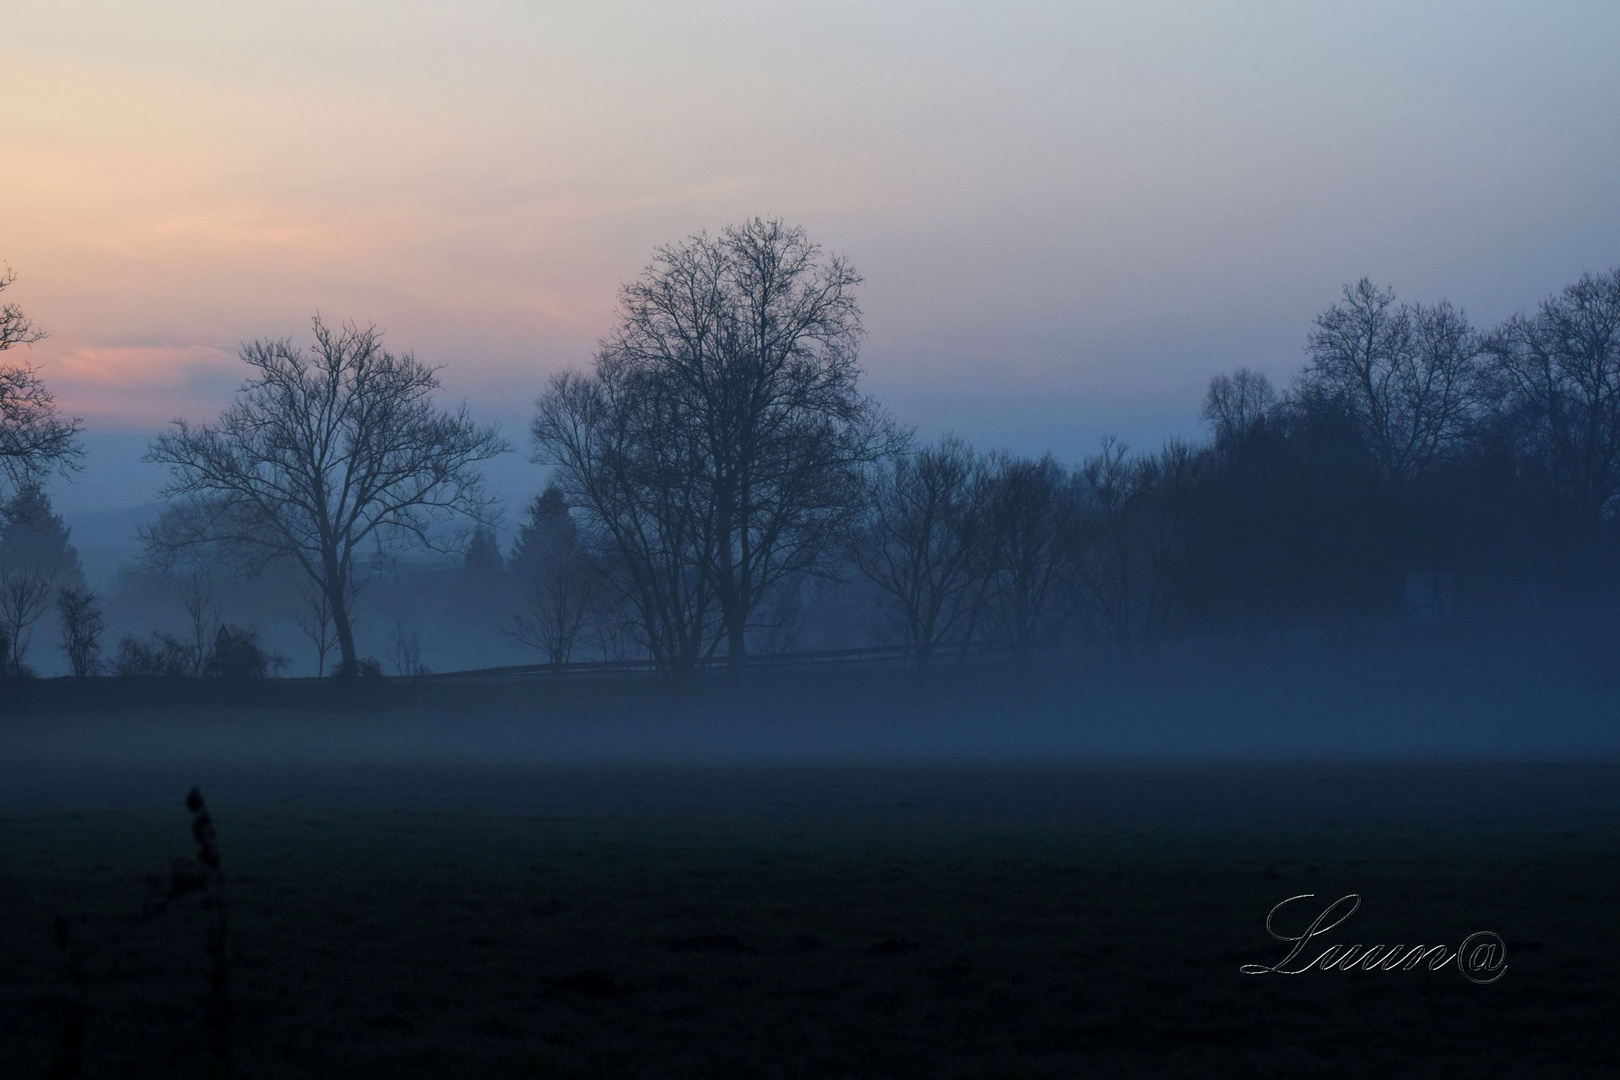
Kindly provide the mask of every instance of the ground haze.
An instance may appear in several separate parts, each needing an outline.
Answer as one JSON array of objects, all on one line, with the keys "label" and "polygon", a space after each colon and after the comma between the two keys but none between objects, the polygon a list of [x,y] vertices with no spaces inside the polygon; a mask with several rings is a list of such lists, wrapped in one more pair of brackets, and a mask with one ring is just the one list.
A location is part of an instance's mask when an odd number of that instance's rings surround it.
[{"label": "ground haze", "polygon": [[[1459,696],[1440,673],[1425,696],[1397,693],[1412,673],[1386,661],[1341,668],[1385,673],[1307,709],[1304,687],[1335,685],[1323,671],[1258,681],[1179,661],[1141,670],[942,673],[920,683],[889,672],[844,672],[701,686],[672,701],[646,684],[425,683],[369,708],[291,702],[47,711],[7,718],[0,857],[7,973],[0,984],[4,1075],[45,1076],[71,989],[50,942],[59,911],[91,938],[138,912],[147,875],[190,847],[181,796],[200,783],[219,823],[231,907],[237,1064],[241,1076],[1253,1076],[1610,1075],[1619,1062],[1606,1038],[1619,941],[1609,920],[1620,875],[1620,765],[1598,753],[1616,697],[1597,672]],[[90,964],[84,1076],[202,1075],[203,919],[188,909],[139,930]],[[1242,977],[1241,964],[1278,962],[1288,949],[1263,929],[1271,906],[1301,893],[1363,896],[1362,911],[1322,943],[1456,945],[1479,929],[1508,941],[1508,973],[1487,987],[1447,971]],[[990,731],[1021,752],[984,756]]]}]

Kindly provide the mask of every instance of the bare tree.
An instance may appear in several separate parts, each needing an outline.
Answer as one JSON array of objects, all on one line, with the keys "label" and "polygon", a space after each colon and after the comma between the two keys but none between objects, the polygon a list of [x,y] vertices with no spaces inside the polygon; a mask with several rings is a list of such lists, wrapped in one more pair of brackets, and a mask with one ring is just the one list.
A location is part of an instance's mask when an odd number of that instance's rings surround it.
[{"label": "bare tree", "polygon": [[951,437],[935,446],[898,456],[875,476],[870,515],[850,546],[854,565],[888,597],[904,641],[919,669],[927,667],[939,647],[964,640],[983,592],[986,571],[984,546],[994,527],[990,508],[991,479],[983,463],[967,444]]},{"label": "bare tree", "polygon": [[202,675],[215,641],[223,625],[219,606],[215,601],[212,583],[204,574],[194,572],[181,583],[180,598],[190,639],[184,644],[191,668],[189,674],[195,677]]},{"label": "bare tree", "polygon": [[1478,396],[1481,344],[1462,313],[1444,302],[1434,307],[1397,304],[1392,290],[1380,290],[1364,277],[1354,286],[1345,286],[1343,300],[1317,317],[1307,348],[1312,362],[1300,380],[1302,391],[1335,400],[1350,414],[1375,457],[1386,480],[1409,482],[1458,440]]},{"label": "bare tree", "polygon": [[1137,473],[1128,457],[1128,447],[1113,437],[1105,439],[1099,453],[1083,462],[1079,471],[1083,498],[1077,546],[1073,556],[1079,581],[1092,609],[1101,620],[1106,636],[1121,648],[1129,648],[1134,639],[1135,623],[1133,614],[1136,561],[1130,519],[1130,505],[1136,489]]},{"label": "bare tree", "polygon": [[1242,434],[1269,415],[1276,406],[1277,396],[1269,380],[1262,374],[1243,366],[1231,375],[1219,374],[1210,381],[1201,415],[1211,425],[1217,442],[1224,443]]},{"label": "bare tree", "polygon": [[533,429],[539,460],[553,465],[569,502],[585,515],[588,532],[615,547],[629,595],[641,611],[651,652],[669,669],[687,669],[722,643],[711,636],[716,620],[732,667],[745,660],[750,619],[778,585],[797,577],[827,572],[829,556],[855,507],[863,470],[899,442],[875,404],[858,392],[857,348],[862,332],[854,290],[861,280],[843,259],[824,256],[800,229],[757,219],[712,237],[700,235],[659,250],[651,268],[622,291],[618,324],[601,346],[592,376],[560,376],[541,400]]},{"label": "bare tree", "polygon": [[[604,586],[593,589],[585,617],[586,637],[594,643],[602,659],[608,661],[626,661],[648,656],[641,630],[642,623],[633,604],[629,603],[621,592]],[[607,575],[601,575],[599,582],[611,580]]]},{"label": "bare tree", "polygon": [[[0,476],[18,490],[40,482],[52,468],[79,469],[84,451],[77,438],[82,428],[81,419],[62,416],[36,368],[25,364],[0,363]],[[46,337],[14,303],[0,304],[0,353],[13,347],[30,345]],[[0,293],[13,283],[16,275],[8,268],[0,272]]]},{"label": "bare tree", "polygon": [[[570,504],[581,507],[585,542],[598,558],[614,594],[636,614],[635,641],[667,675],[686,674],[711,653],[716,643],[716,602],[708,567],[712,565],[715,531],[706,504],[701,500],[696,471],[687,467],[681,445],[682,415],[671,408],[656,381],[627,378],[618,366],[601,364],[596,380],[568,372],[556,377],[538,407],[533,433],[541,456],[556,463],[560,482]],[[624,647],[630,642],[616,638],[611,644]]]},{"label": "bare tree", "polygon": [[1543,302],[1534,315],[1515,315],[1492,335],[1487,346],[1497,375],[1505,385],[1505,406],[1518,418],[1519,438],[1528,457],[1543,474],[1552,488],[1583,520],[1596,521],[1620,494],[1620,267],[1603,274],[1589,274]]},{"label": "bare tree", "polygon": [[57,604],[61,633],[61,646],[74,677],[85,677],[97,674],[100,670],[100,644],[105,628],[102,611],[98,597],[87,588],[63,586],[57,590]]},{"label": "bare tree", "polygon": [[805,578],[790,578],[779,581],[757,605],[749,645],[750,655],[776,657],[784,656],[797,650],[803,627]]},{"label": "bare tree", "polygon": [[53,569],[34,565],[12,566],[0,565],[0,623],[9,646],[9,654],[3,660],[6,673],[15,676],[27,672],[25,658],[32,639],[32,628],[48,610],[55,585],[56,575]]},{"label": "bare tree", "polygon": [[568,663],[585,624],[591,601],[591,580],[584,572],[558,571],[529,582],[524,595],[524,608],[513,616],[511,635],[523,644],[543,652],[554,673],[560,675],[564,665]]},{"label": "bare tree", "polygon": [[1056,639],[1075,611],[1070,571],[1078,521],[1071,479],[1049,454],[1035,460],[999,453],[994,459],[989,511],[991,522],[988,544],[990,575],[988,614],[996,621],[1002,639],[1020,659],[1026,659]]},{"label": "bare tree", "polygon": [[825,257],[800,229],[757,219],[724,231],[719,239],[725,307],[718,351],[688,353],[663,333],[668,293],[658,286],[633,299],[619,343],[635,357],[673,359],[670,370],[699,411],[709,450],[707,482],[712,491],[719,541],[714,576],[726,632],[728,662],[735,667],[743,661],[748,623],[757,605],[782,583],[819,570],[858,500],[862,470],[899,444],[873,402],[858,392],[857,346],[863,333],[853,291],[861,279],[841,257]]},{"label": "bare tree", "polygon": [[[28,345],[44,339],[45,334],[36,328],[22,310],[12,303],[0,304],[0,351],[19,345]],[[0,292],[15,283],[15,273],[8,266],[0,274]]]},{"label": "bare tree", "polygon": [[1132,458],[1123,442],[1105,438],[1099,453],[1083,462],[1077,476],[1078,524],[1072,564],[1089,612],[1100,621],[1102,634],[1120,648],[1153,647],[1163,639],[1178,600],[1185,560],[1208,458],[1180,440],[1169,441],[1158,453]]},{"label": "bare tree", "polygon": [[333,648],[337,645],[333,626],[332,607],[328,593],[323,588],[312,586],[304,591],[301,608],[295,616],[295,621],[301,631],[317,650],[317,678],[324,677],[326,664]]},{"label": "bare tree", "polygon": [[414,628],[407,630],[403,621],[396,620],[393,644],[393,664],[396,675],[404,677],[414,677],[428,674],[428,670],[421,661],[420,632]]},{"label": "bare tree", "polygon": [[328,597],[345,677],[359,674],[349,607],[356,554],[361,544],[411,542],[442,550],[455,545],[434,530],[456,514],[483,520],[489,507],[475,465],[509,449],[493,429],[474,425],[464,406],[456,413],[435,410],[430,396],[438,386],[437,373],[408,354],[397,356],[384,350],[375,327],[332,330],[314,319],[315,348],[307,354],[286,340],[254,341],[240,355],[254,372],[216,425],[193,426],[180,419],[153,444],[145,460],[169,466],[175,478],[163,494],[200,500],[191,528],[147,539],[166,545],[227,541],[270,558],[291,558]]}]

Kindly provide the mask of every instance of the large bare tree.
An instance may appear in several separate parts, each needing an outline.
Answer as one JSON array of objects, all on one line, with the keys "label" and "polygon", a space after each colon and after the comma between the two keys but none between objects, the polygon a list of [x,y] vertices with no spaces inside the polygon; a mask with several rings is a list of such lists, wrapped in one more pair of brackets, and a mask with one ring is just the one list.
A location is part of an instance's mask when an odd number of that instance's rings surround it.
[{"label": "large bare tree", "polygon": [[1142,567],[1138,595],[1142,603],[1137,639],[1149,648],[1157,645],[1167,632],[1171,614],[1177,608],[1188,539],[1193,524],[1210,457],[1180,440],[1169,440],[1157,454],[1147,455],[1135,462],[1130,516]]},{"label": "large bare tree", "polygon": [[1334,400],[1350,415],[1374,456],[1386,481],[1410,482],[1458,441],[1479,395],[1482,345],[1463,313],[1445,302],[1430,307],[1397,303],[1392,290],[1377,288],[1365,277],[1354,286],[1345,286],[1342,301],[1318,315],[1307,346],[1311,362],[1301,380],[1302,391]]},{"label": "large bare tree", "polygon": [[[618,323],[602,344],[591,376],[561,376],[542,397],[533,429],[539,460],[551,464],[569,501],[585,515],[589,529],[610,539],[645,623],[650,649],[676,666],[688,666],[723,643],[730,666],[743,663],[751,621],[762,602],[795,577],[822,572],[852,512],[865,468],[899,443],[891,424],[858,388],[857,348],[863,331],[854,292],[861,279],[841,257],[827,256],[798,228],[758,218],[713,237],[701,234],[659,250],[652,265],[621,293]],[[709,635],[717,618],[720,639]]]},{"label": "large bare tree", "polygon": [[1589,274],[1543,302],[1533,314],[1513,316],[1487,341],[1493,369],[1505,386],[1505,404],[1518,421],[1517,431],[1524,450],[1555,492],[1580,517],[1594,522],[1620,498],[1620,267],[1601,274]]},{"label": "large bare tree", "polygon": [[436,530],[456,515],[482,520],[490,509],[476,465],[509,449],[493,428],[475,425],[464,406],[454,412],[436,409],[431,396],[439,386],[435,369],[384,349],[376,327],[331,329],[314,318],[314,348],[307,353],[287,340],[257,340],[240,353],[253,372],[216,424],[195,426],[179,419],[152,444],[145,460],[169,466],[174,478],[163,494],[188,501],[186,517],[148,540],[167,547],[224,542],[267,559],[291,558],[327,596],[341,657],[340,675],[359,673],[350,609],[357,554],[365,542],[384,547],[403,542],[444,549],[455,543]]},{"label": "large bare tree", "polygon": [[[63,416],[36,369],[31,365],[0,362],[0,478],[8,482],[14,493],[39,483],[52,468],[77,468],[82,458],[82,449],[77,438],[83,424],[78,418]],[[45,336],[16,304],[4,303],[0,305],[0,352],[41,341]],[[0,293],[12,285],[16,276],[9,268],[0,271]]]},{"label": "large bare tree", "polygon": [[609,584],[635,613],[635,641],[667,675],[687,674],[715,647],[716,603],[709,570],[714,561],[715,534],[710,508],[699,483],[684,413],[674,407],[659,380],[641,378],[612,361],[599,364],[594,377],[568,371],[555,377],[539,403],[533,427],[538,459],[554,463],[557,483],[571,506],[581,509],[581,538],[600,559]]}]

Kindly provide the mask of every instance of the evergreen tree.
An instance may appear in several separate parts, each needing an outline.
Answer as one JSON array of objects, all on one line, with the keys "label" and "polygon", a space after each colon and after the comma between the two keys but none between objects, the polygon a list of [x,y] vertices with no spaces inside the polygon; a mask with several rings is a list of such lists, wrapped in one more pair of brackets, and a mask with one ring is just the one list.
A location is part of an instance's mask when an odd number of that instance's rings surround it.
[{"label": "evergreen tree", "polygon": [[77,588],[83,585],[83,576],[76,551],[69,541],[69,531],[60,517],[52,511],[48,497],[38,485],[25,485],[0,511],[4,523],[0,525],[0,619],[9,647],[1,663],[8,674],[19,675],[27,670],[24,662],[35,624],[49,611],[52,598],[60,587]]},{"label": "evergreen tree", "polygon": [[465,583],[475,585],[484,585],[500,581],[504,573],[504,564],[493,529],[479,524],[472,532],[463,560],[462,578]]},{"label": "evergreen tree", "polygon": [[524,644],[544,652],[555,672],[568,662],[593,605],[596,580],[561,489],[553,483],[532,503],[516,543],[511,562],[522,606],[512,623],[511,634]]},{"label": "evergreen tree", "polygon": [[558,559],[577,555],[580,547],[577,528],[569,512],[561,488],[552,483],[531,504],[515,542],[510,562],[511,571],[524,583],[531,581],[549,564]]}]

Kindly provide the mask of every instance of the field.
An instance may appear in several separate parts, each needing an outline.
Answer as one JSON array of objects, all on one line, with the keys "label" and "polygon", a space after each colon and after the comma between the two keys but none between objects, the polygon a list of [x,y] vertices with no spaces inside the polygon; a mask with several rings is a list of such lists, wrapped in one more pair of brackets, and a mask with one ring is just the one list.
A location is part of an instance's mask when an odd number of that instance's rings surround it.
[{"label": "field", "polygon": [[[1613,1076],[1620,1066],[1612,1029],[1620,955],[1620,767],[1607,761],[1399,759],[1167,760],[1122,751],[992,755],[883,753],[898,744],[849,732],[819,759],[785,734],[729,761],[653,753],[612,733],[640,729],[646,713],[617,700],[624,729],[596,716],[589,741],[570,725],[500,753],[501,707],[463,721],[459,755],[431,735],[454,723],[436,698],[420,709],[237,711],[10,718],[0,820],[0,1077],[46,1076],[73,990],[51,941],[58,912],[87,940],[114,929],[141,909],[147,875],[191,849],[182,795],[198,782],[217,817],[228,887],[237,1075],[245,1077],[562,1077]],[[205,918],[189,906],[139,929],[90,963],[84,1077],[202,1076]],[[1273,904],[1308,892],[1298,911],[1357,892],[1363,908],[1322,943],[1457,944],[1475,930],[1507,940],[1507,973],[1485,986],[1447,970],[1242,976],[1241,964],[1277,962],[1287,949],[1264,931]],[[699,706],[716,740],[730,722],[709,700]],[[1605,689],[1581,699],[1594,716],[1614,715]]]}]

